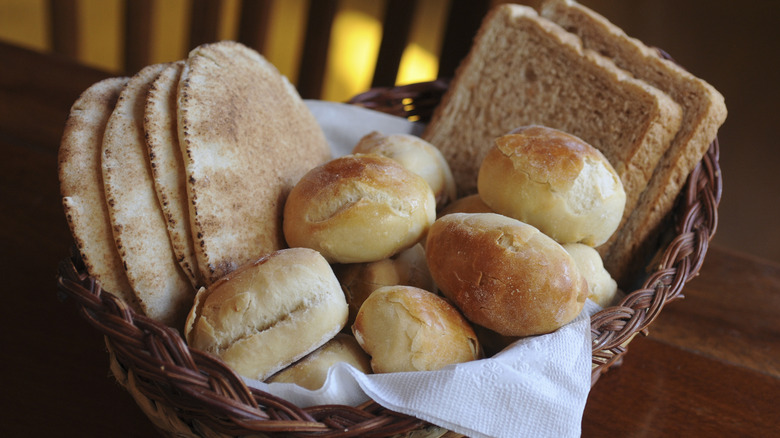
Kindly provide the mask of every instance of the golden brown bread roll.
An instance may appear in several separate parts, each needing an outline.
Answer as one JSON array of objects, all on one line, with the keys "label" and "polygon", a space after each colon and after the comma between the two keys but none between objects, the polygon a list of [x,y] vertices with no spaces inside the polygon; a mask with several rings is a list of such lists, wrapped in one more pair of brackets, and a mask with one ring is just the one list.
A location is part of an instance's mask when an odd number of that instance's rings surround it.
[{"label": "golden brown bread roll", "polygon": [[441,292],[455,303],[470,321],[506,336],[526,336],[551,332],[574,319],[580,313],[588,294],[587,283],[578,270],[573,259],[559,244],[533,227],[517,220],[493,213],[454,213],[439,218],[429,230],[426,248],[426,256],[431,274]]},{"label": "golden brown bread roll", "polygon": [[345,326],[348,311],[345,299],[335,275],[326,260],[314,250],[302,248],[291,248],[274,252],[252,263],[243,266],[221,278],[210,286],[199,291],[187,322],[185,333],[189,346],[218,355],[239,374],[246,377],[262,380],[311,352],[335,336]]},{"label": "golden brown bread roll", "polygon": [[418,243],[391,258],[373,262],[336,265],[332,268],[340,282],[349,306],[349,314],[348,325],[352,324],[363,302],[375,290],[384,286],[404,285],[416,287],[433,292],[435,289],[435,285],[429,273],[422,244]]},{"label": "golden brown bread roll", "polygon": [[367,375],[371,373],[370,358],[361,348],[354,337],[340,332],[332,339],[300,360],[270,377],[266,382],[272,382],[293,383],[311,390],[321,389],[326,380],[330,367],[337,363],[344,362],[350,364]]},{"label": "golden brown bread roll", "polygon": [[390,257],[402,250],[410,247],[419,241],[435,218],[435,200],[431,189],[427,182],[392,159],[374,154],[354,154],[337,158],[311,170],[295,185],[287,199],[284,211],[283,228],[288,245],[292,247],[306,247],[318,250],[330,263],[354,263],[375,261]]},{"label": "golden brown bread roll", "polygon": [[617,284],[610,274],[605,268],[600,255],[597,250],[584,244],[573,243],[563,245],[564,249],[571,255],[588,284],[589,294],[589,298],[598,304],[602,307],[607,307],[611,305],[617,297],[621,295],[618,291]]},{"label": "golden brown bread roll", "polygon": [[375,153],[395,160],[411,171],[421,176],[428,182],[432,189],[438,206],[442,207],[456,198],[456,186],[449,165],[436,147],[419,137],[409,134],[398,134],[384,135],[375,131],[362,138],[353,149],[352,153]]},{"label": "golden brown bread roll", "polygon": [[602,153],[579,138],[557,130],[541,126],[521,127],[507,135],[498,138],[480,166],[478,177],[478,191],[484,202],[497,213],[515,218],[534,226],[560,243],[582,243],[592,246],[597,246],[607,241],[617,228],[622,218],[626,197],[620,178]]},{"label": "golden brown bread roll", "polygon": [[456,200],[445,207],[438,216],[443,216],[447,214],[456,213],[485,213],[494,212],[491,208],[484,203],[478,194],[473,194]]},{"label": "golden brown bread roll", "polygon": [[371,362],[372,369],[376,373],[411,371],[436,370],[453,363],[460,363],[478,359],[481,353],[478,341],[472,327],[454,306],[442,298],[430,292],[408,286],[387,286],[376,290],[364,302],[352,327],[355,337],[363,349],[372,357]]}]

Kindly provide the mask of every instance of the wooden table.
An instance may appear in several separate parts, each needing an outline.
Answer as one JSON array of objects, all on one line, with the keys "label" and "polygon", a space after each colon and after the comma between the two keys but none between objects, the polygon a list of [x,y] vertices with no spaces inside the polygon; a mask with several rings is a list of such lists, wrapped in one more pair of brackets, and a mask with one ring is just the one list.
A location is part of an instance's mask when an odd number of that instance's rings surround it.
[{"label": "wooden table", "polygon": [[[56,152],[68,109],[83,89],[108,75],[55,57],[42,55],[0,43],[0,224],[2,253],[3,303],[0,307],[1,335],[0,436],[100,436],[123,437],[157,436],[154,428],[127,393],[109,376],[108,359],[101,337],[78,316],[72,303],[58,301],[55,284],[55,267],[68,253],[71,240],[62,212],[58,190]],[[649,336],[634,339],[622,366],[603,375],[591,392],[582,423],[584,437],[623,436],[746,436],[753,437],[780,436],[780,266],[721,248],[711,248],[700,275],[685,288],[686,299],[670,304],[651,327]]]}]

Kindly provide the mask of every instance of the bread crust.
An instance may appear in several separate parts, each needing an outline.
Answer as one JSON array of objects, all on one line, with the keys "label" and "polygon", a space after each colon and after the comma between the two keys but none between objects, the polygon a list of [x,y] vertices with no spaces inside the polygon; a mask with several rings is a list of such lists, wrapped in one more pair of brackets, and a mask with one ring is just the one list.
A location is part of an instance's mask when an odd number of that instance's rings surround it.
[{"label": "bread crust", "polygon": [[238,43],[224,41],[201,46],[190,52],[179,84],[178,99],[178,129],[186,171],[191,225],[199,269],[208,285],[238,266],[285,246],[281,225],[284,202],[291,188],[305,172],[330,158],[330,150],[322,130],[293,87],[268,61],[256,52]]},{"label": "bread crust", "polygon": [[614,233],[624,213],[626,197],[621,181],[612,166],[600,152],[579,138],[557,130],[541,126],[530,126],[517,129],[495,140],[495,144],[483,160],[478,177],[479,194],[486,204],[496,212],[517,219],[534,226],[560,243],[570,243],[579,242],[594,246],[602,244]]},{"label": "bread crust", "polygon": [[681,125],[681,108],[668,95],[642,81],[636,79],[596,52],[584,49],[578,38],[554,23],[541,17],[532,8],[511,4],[503,4],[491,10],[484,20],[470,52],[462,63],[422,137],[439,148],[449,163],[461,197],[475,192],[478,169],[493,140],[519,126],[539,124],[576,135],[601,151],[617,171],[626,192],[626,211],[630,212],[636,204],[656,165]]},{"label": "bread crust", "polygon": [[188,306],[195,294],[195,290],[178,264],[168,235],[166,222],[155,191],[144,134],[143,123],[145,100],[150,85],[167,64],[156,64],[145,67],[130,79],[124,88],[108,121],[103,141],[102,156],[103,185],[113,230],[114,239],[130,283],[144,313],[148,316],[171,326],[180,327],[184,320]]},{"label": "bread crust", "polygon": [[682,108],[682,124],[667,150],[654,169],[648,184],[622,229],[605,245],[600,249],[607,267],[624,287],[628,287],[644,266],[648,252],[652,250],[668,215],[688,175],[702,158],[728,115],[723,96],[709,84],[671,61],[663,58],[658,51],[627,35],[623,30],[596,12],[572,0],[547,0],[541,4],[541,14],[581,38],[583,46],[603,54],[613,60],[617,65],[643,80],[669,94]]},{"label": "bread crust", "polygon": [[435,218],[435,201],[432,190],[426,181],[390,158],[374,154],[352,154],[331,160],[307,173],[293,189],[287,200],[284,211],[284,234],[289,245],[313,248],[319,251],[332,263],[358,263],[382,260],[416,244]]},{"label": "bread crust", "polygon": [[352,327],[353,334],[361,346],[371,357],[371,369],[376,373],[437,370],[447,365],[475,360],[480,357],[481,351],[476,335],[468,322],[452,304],[433,293],[409,286],[386,286],[376,290],[363,304]]},{"label": "bread crust", "polygon": [[177,92],[179,78],[184,65],[182,60],[166,66],[151,84],[145,102],[143,123],[146,145],[148,149],[150,166],[157,198],[165,216],[168,233],[175,256],[180,265],[194,287],[203,285],[195,254],[190,224],[184,164],[179,144],[177,124]]},{"label": "bread crust", "polygon": [[106,124],[121,92],[129,78],[117,77],[97,82],[84,91],[71,107],[65,126],[58,154],[58,174],[63,207],[69,228],[87,271],[103,288],[121,298],[135,310],[141,311],[126,275],[121,259],[114,244],[113,233],[104,191],[101,161],[102,142]]},{"label": "bread crust", "polygon": [[426,256],[431,274],[442,293],[454,302],[470,321],[506,336],[527,336],[552,332],[575,318],[581,310],[588,295],[587,284],[569,254],[557,243],[533,227],[517,220],[493,213],[454,213],[439,218],[429,230],[426,247]]},{"label": "bread crust", "polygon": [[188,317],[185,333],[188,343],[193,347],[218,355],[242,376],[263,380],[313,351],[334,337],[346,324],[348,309],[338,281],[328,263],[316,251],[304,248],[290,248],[273,252],[253,262],[241,266],[207,288],[201,289]]}]

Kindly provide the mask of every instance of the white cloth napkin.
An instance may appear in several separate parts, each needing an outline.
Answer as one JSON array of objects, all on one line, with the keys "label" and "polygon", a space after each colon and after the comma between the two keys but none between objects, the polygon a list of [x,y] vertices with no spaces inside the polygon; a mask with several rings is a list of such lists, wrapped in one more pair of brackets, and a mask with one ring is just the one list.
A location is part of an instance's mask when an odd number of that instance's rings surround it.
[{"label": "white cloth napkin", "polygon": [[333,365],[323,388],[312,391],[287,383],[265,383],[247,379],[249,385],[281,397],[301,407],[335,403],[355,406],[370,398],[388,409],[414,416],[436,425],[473,438],[572,437],[580,436],[582,415],[591,385],[591,349],[590,316],[601,308],[588,299],[584,310],[573,322],[550,334],[521,339],[491,358],[449,366],[437,371],[396,373],[367,375],[344,363]]},{"label": "white cloth napkin", "polygon": [[[348,364],[340,363],[331,368],[325,385],[314,392],[292,384],[280,383],[268,384],[247,378],[249,385],[281,397],[301,407],[334,403],[354,406],[371,399],[391,410],[407,414],[472,438],[493,437],[576,437],[580,435],[582,415],[591,383],[591,349],[590,316],[601,308],[589,299],[583,311],[574,321],[551,334],[521,339],[491,358],[449,366],[437,371],[365,375]],[[419,134],[420,128],[401,119],[350,105],[313,101],[306,102],[322,125],[336,156],[347,154],[362,136],[374,130],[387,134],[406,133]]]}]

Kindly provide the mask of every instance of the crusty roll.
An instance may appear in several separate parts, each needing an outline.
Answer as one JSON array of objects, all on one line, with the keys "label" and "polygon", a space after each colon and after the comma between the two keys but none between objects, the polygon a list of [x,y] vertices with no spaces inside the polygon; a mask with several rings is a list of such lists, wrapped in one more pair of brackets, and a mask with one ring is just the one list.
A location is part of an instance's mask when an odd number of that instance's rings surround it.
[{"label": "crusty roll", "polygon": [[353,334],[361,346],[371,357],[372,370],[376,373],[411,371],[436,370],[453,363],[460,363],[478,359],[481,352],[474,330],[456,308],[444,299],[430,292],[408,286],[387,286],[376,290],[364,302],[352,327]]},{"label": "crusty roll", "polygon": [[349,314],[348,325],[352,324],[363,302],[374,291],[384,286],[404,285],[412,286],[432,292],[436,289],[433,280],[429,273],[422,244],[418,243],[391,258],[374,262],[334,265],[334,271],[342,286],[349,308]]},{"label": "crusty roll", "polygon": [[620,178],[602,153],[579,138],[557,130],[541,126],[529,126],[516,129],[509,134],[498,138],[480,166],[478,177],[478,191],[484,202],[498,213],[515,218],[534,226],[560,243],[582,243],[592,246],[597,246],[607,241],[617,228],[622,218],[626,197]]},{"label": "crusty roll", "polygon": [[341,362],[347,363],[366,374],[371,374],[370,358],[362,349],[353,336],[343,333],[339,333],[332,339],[300,360],[270,377],[266,382],[293,383],[305,388],[312,390],[320,389],[325,383],[330,367]]},{"label": "crusty roll", "polygon": [[616,282],[605,268],[601,257],[597,250],[584,244],[573,243],[563,245],[564,249],[572,256],[579,270],[586,280],[588,284],[589,294],[589,298],[598,304],[602,307],[609,307],[619,295]]},{"label": "crusty roll", "polygon": [[557,243],[532,226],[511,218],[493,213],[454,213],[439,218],[430,229],[427,237],[426,256],[431,274],[440,291],[454,302],[470,321],[506,336],[526,336],[551,332],[574,319],[580,313],[588,294],[587,284],[570,255]]},{"label": "crusty roll", "polygon": [[346,301],[337,279],[327,261],[313,249],[291,248],[276,251],[252,263],[245,265],[221,278],[207,289],[200,289],[188,318],[185,334],[190,346],[218,355],[239,374],[246,377],[262,380],[311,352],[332,338],[345,326],[348,311]]},{"label": "crusty roll", "polygon": [[478,194],[473,194],[456,200],[448,205],[440,212],[439,216],[441,216],[452,213],[484,213],[495,212],[483,202]]},{"label": "crusty roll", "polygon": [[456,198],[456,186],[449,166],[439,150],[435,146],[416,136],[409,134],[394,134],[386,135],[375,131],[363,137],[355,146],[352,153],[375,153],[395,160],[411,171],[423,177],[432,188],[438,207],[442,207]]},{"label": "crusty roll", "polygon": [[295,185],[287,199],[284,211],[283,228],[288,245],[292,247],[306,247],[318,250],[330,263],[355,263],[376,261],[390,257],[402,250],[410,247],[419,241],[435,219],[436,209],[433,193],[427,182],[392,159],[374,154],[354,154],[337,158],[311,170]]}]

